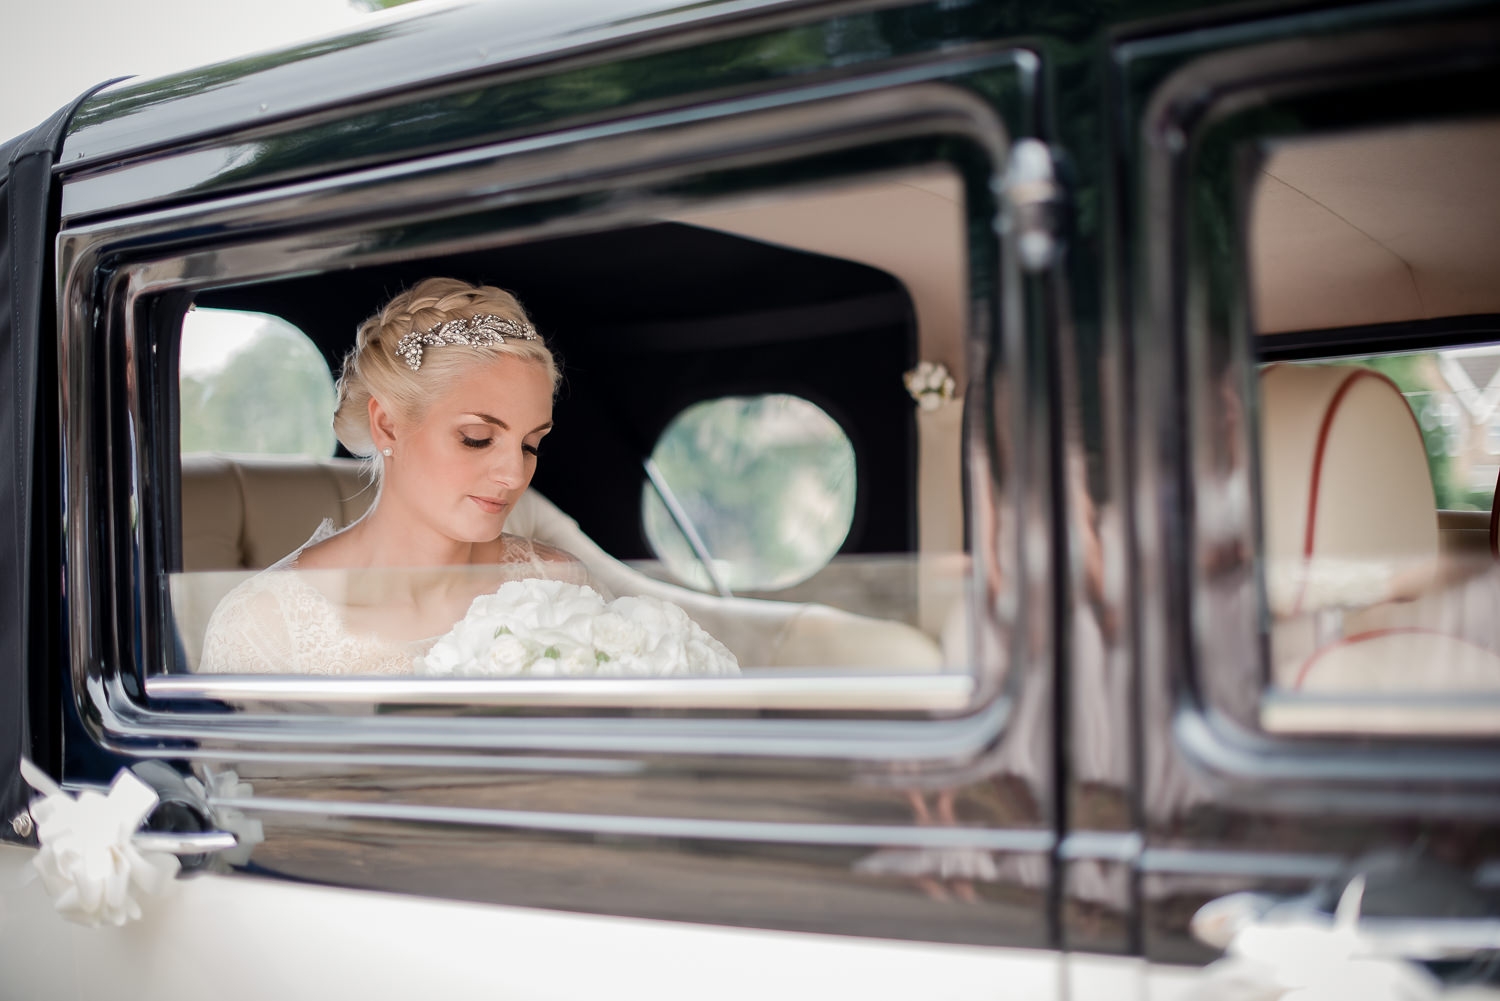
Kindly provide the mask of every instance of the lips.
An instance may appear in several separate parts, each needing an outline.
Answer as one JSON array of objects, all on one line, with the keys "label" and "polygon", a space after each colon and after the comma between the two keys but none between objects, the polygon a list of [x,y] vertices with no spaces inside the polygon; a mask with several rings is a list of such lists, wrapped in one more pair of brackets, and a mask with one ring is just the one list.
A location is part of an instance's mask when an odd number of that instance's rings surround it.
[{"label": "lips", "polygon": [[505,510],[507,503],[503,499],[470,495],[469,498],[472,501],[483,511],[490,514],[498,514]]}]

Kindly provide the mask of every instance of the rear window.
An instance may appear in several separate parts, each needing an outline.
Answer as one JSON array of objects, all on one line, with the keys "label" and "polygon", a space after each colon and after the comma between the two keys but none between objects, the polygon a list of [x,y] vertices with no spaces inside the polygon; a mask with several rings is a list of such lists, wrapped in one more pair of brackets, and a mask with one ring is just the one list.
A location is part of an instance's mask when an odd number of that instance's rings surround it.
[{"label": "rear window", "polygon": [[679,581],[702,590],[776,590],[801,582],[826,565],[846,539],[854,517],[856,481],[855,452],[841,425],[815,404],[790,394],[767,394],[751,397],[726,397],[693,404],[671,421],[652,450],[652,471],[643,492],[644,529],[654,551]]},{"label": "rear window", "polygon": [[183,453],[218,452],[267,455],[325,457],[334,454],[335,440],[330,419],[334,405],[334,380],[326,361],[307,335],[287,321],[269,314],[245,311],[201,308],[190,310],[183,320],[179,361],[181,449]]}]

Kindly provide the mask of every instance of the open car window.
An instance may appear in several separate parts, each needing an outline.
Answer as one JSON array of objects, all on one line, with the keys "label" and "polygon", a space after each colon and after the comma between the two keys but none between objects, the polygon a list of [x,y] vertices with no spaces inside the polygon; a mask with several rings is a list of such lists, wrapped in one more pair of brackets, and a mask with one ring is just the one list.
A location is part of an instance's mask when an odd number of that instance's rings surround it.
[{"label": "open car window", "polygon": [[1272,732],[1473,736],[1500,733],[1500,560],[1494,516],[1500,407],[1500,196],[1490,176],[1500,148],[1500,121],[1475,117],[1271,143],[1261,151],[1246,204],[1249,343],[1258,360],[1253,377],[1259,523],[1257,570],[1264,604],[1265,696],[1260,720]]},{"label": "open car window", "polygon": [[[138,462],[176,493],[131,526],[145,598],[137,610],[146,690],[155,698],[321,710],[334,703],[582,705],[961,713],[1003,687],[1008,656],[979,656],[1012,644],[1014,525],[1008,514],[970,522],[974,504],[1010,511],[997,405],[1021,406],[984,381],[994,288],[974,275],[994,265],[993,232],[969,224],[973,213],[994,213],[986,147],[915,136],[872,143],[853,160],[820,151],[769,165],[673,177],[668,198],[643,181],[632,216],[539,229],[510,206],[464,217],[462,238],[428,240],[338,270],[302,264],[240,281],[230,255],[214,259],[215,276],[152,303],[130,337],[167,350],[126,352],[126,396],[139,411]],[[332,416],[273,401],[291,379],[269,373],[264,392],[232,407],[250,425],[271,411],[300,428],[310,444],[262,450],[196,441],[202,404],[221,392],[205,382],[204,353],[230,360],[257,352],[276,365],[300,352],[336,373],[360,324],[396,292],[433,275],[499,286],[514,294],[562,363],[563,375],[530,486],[508,511],[499,558],[461,569],[305,566],[299,554],[368,517],[385,489],[364,458],[317,449]],[[304,330],[311,342],[236,351],[226,322],[201,339],[200,318],[248,316],[270,331]],[[310,254],[384,238],[329,235]],[[245,261],[274,259],[275,238],[246,250]]]}]

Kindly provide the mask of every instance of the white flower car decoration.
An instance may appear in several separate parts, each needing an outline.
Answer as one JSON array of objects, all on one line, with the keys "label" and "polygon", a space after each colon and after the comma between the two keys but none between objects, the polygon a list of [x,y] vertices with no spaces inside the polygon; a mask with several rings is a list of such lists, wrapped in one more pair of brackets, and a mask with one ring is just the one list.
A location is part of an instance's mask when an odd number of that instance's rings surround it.
[{"label": "white flower car decoration", "polygon": [[105,924],[119,926],[142,916],[140,898],[161,895],[171,888],[181,863],[174,855],[138,849],[132,839],[159,800],[156,792],[129,771],[120,770],[106,795],[89,789],[75,797],[62,789],[32,762],[22,759],[21,774],[43,797],[30,806],[41,848],[31,863],[58,910],[67,919],[90,926]]}]

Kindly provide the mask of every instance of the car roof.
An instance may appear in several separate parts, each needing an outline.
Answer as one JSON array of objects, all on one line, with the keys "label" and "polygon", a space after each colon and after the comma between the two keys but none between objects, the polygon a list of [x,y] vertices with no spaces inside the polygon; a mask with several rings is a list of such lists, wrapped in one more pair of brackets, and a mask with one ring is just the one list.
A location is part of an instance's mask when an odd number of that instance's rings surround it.
[{"label": "car roof", "polygon": [[549,0],[508,0],[504,4],[476,0],[438,1],[372,14],[368,25],[284,47],[157,78],[129,79],[104,88],[83,103],[71,122],[58,164],[70,170],[184,143],[385,96],[397,97],[408,90],[490,73],[500,65],[512,67],[603,46],[637,41],[668,30],[770,10],[809,5],[807,0],[599,0],[567,4]]}]

